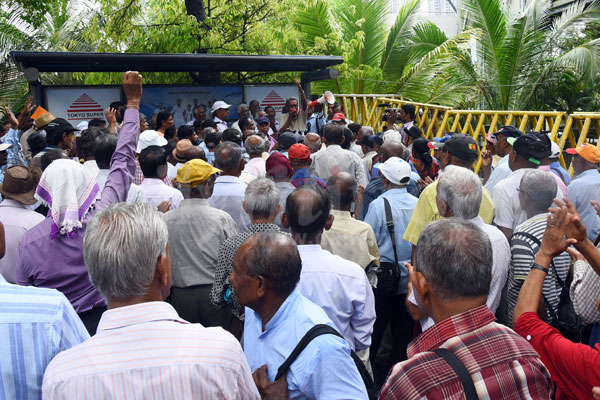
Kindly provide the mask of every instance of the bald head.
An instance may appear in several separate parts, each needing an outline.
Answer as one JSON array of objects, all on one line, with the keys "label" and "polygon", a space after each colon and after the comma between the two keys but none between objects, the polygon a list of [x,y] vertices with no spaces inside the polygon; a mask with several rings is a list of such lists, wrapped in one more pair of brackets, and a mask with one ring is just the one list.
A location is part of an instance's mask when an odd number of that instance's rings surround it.
[{"label": "bald head", "polygon": [[386,161],[392,157],[398,157],[407,161],[407,159],[410,154],[404,145],[400,143],[393,141],[388,141],[383,143],[379,150],[379,162],[382,163]]},{"label": "bald head", "polygon": [[318,238],[320,243],[320,237],[329,218],[331,206],[330,198],[325,191],[317,185],[310,184],[306,184],[298,188],[291,194],[288,197],[285,208],[285,216],[286,222],[289,226],[298,244],[300,239],[300,241],[306,243],[314,241]]},{"label": "bald head", "polygon": [[200,159],[206,161],[207,161],[207,158],[203,149],[195,146],[185,149],[184,154],[185,160],[188,161],[195,159]]},{"label": "bald head", "polygon": [[250,135],[245,141],[245,148],[248,153],[252,158],[256,157],[260,157],[265,149],[265,140],[259,136],[255,135]]},{"label": "bald head", "polygon": [[310,149],[311,153],[316,153],[314,152],[320,151],[319,150],[321,146],[321,139],[319,135],[315,133],[307,133],[304,139],[304,144]]},{"label": "bald head", "polygon": [[216,167],[222,170],[222,175],[227,175],[239,177],[243,168],[242,148],[234,142],[223,142],[216,147],[215,154],[215,159],[214,163]]},{"label": "bald head", "polygon": [[346,172],[341,172],[330,178],[327,184],[327,192],[332,203],[332,207],[336,210],[347,211],[351,211],[351,206],[355,199],[357,192],[357,183],[354,177],[350,174]]}]

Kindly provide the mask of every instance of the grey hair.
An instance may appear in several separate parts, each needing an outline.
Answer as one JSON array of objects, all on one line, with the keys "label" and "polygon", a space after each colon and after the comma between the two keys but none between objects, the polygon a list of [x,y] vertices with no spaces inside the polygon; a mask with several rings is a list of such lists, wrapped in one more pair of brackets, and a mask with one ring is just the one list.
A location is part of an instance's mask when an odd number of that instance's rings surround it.
[{"label": "grey hair", "polygon": [[[266,140],[261,137],[257,135],[252,135],[245,139],[244,146],[246,150],[249,155],[257,154],[261,154],[265,150],[265,146]],[[252,138],[260,139],[259,140],[258,144],[254,145],[250,144],[249,141]]]},{"label": "grey hair", "polygon": [[544,213],[548,208],[552,206],[553,201],[557,194],[557,183],[551,173],[537,169],[529,169],[524,174],[520,181],[519,190],[528,195],[528,203],[531,204],[534,209]]},{"label": "grey hair", "polygon": [[280,192],[275,183],[275,182],[267,178],[257,178],[249,183],[245,191],[245,208],[250,217],[254,219],[261,218],[269,218],[275,216],[275,212],[280,201]]},{"label": "grey hair", "polygon": [[161,254],[166,252],[168,237],[167,226],[161,214],[153,207],[146,203],[115,203],[96,213],[88,224],[83,241],[83,255],[91,283],[108,300],[116,300],[123,301],[146,295],[155,275],[157,259]]},{"label": "grey hair", "polygon": [[311,141],[307,140],[307,136],[306,135],[303,142],[311,151],[311,153],[317,152],[320,148],[322,144],[322,142],[320,137],[319,135],[319,139],[316,141]]},{"label": "grey hair", "polygon": [[301,259],[295,242],[291,237],[282,233],[274,231],[270,231],[255,234],[249,237],[244,243],[252,243],[240,261],[246,267],[248,276],[255,276],[259,275],[267,278],[271,281],[274,290],[280,297],[287,297],[294,289],[299,281],[302,267]]},{"label": "grey hair", "polygon": [[242,103],[237,106],[237,113],[239,114],[241,111],[242,107],[244,107],[249,108],[247,104],[243,103]]},{"label": "grey hair", "polygon": [[437,296],[446,301],[461,298],[472,298],[489,295],[492,273],[492,265],[493,259],[491,243],[487,234],[470,221],[454,218],[450,218],[431,223],[424,229],[419,238],[415,253],[416,263],[416,270],[423,274]]},{"label": "grey hair", "polygon": [[[215,159],[214,161],[215,167],[220,169],[224,171],[229,171],[238,167],[242,159],[243,153],[242,148],[238,144],[231,142],[227,141],[219,144],[215,150]],[[223,152],[229,156],[228,158],[223,158]]]},{"label": "grey hair", "polygon": [[444,173],[438,182],[437,191],[437,195],[438,199],[445,202],[449,207],[457,218],[466,219],[471,219],[476,217],[479,213],[482,197],[482,185],[478,176],[469,169],[453,165],[449,165],[444,169]]},{"label": "grey hair", "polygon": [[203,128],[201,132],[201,135],[203,139],[210,133],[218,132],[212,127],[205,127],[207,128]]},{"label": "grey hair", "polygon": [[365,135],[370,136],[374,135],[375,133],[373,128],[369,126],[362,126],[361,128],[365,133]]}]

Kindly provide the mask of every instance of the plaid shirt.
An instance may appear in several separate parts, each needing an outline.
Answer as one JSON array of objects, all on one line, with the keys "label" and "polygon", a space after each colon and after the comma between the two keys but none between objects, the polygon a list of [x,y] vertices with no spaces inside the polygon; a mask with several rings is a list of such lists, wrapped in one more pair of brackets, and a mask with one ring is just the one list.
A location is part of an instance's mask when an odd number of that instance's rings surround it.
[{"label": "plaid shirt", "polygon": [[446,348],[453,351],[464,364],[471,375],[479,398],[502,399],[520,399],[524,398],[549,399],[552,392],[552,385],[549,373],[536,352],[527,341],[508,328],[494,322],[495,318],[486,305],[478,307],[439,322],[410,343],[407,351],[409,359],[394,366],[380,394],[380,399],[421,399],[425,398],[446,399],[465,399],[463,387],[456,373],[444,360],[430,350],[439,348]]},{"label": "plaid shirt", "polygon": [[[136,158],[135,163],[136,161],[136,168],[134,177],[134,181],[133,183],[137,185],[141,185],[144,179],[144,176],[138,159]],[[169,187],[173,187],[173,184],[167,175],[163,180]]]}]

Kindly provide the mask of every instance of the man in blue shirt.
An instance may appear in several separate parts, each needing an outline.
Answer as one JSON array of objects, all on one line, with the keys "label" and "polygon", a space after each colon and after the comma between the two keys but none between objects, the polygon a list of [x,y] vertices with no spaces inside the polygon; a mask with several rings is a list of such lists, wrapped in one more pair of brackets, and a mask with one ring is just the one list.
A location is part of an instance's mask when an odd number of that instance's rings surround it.
[{"label": "man in blue shirt", "polygon": [[596,239],[600,233],[600,219],[590,201],[600,199],[600,174],[597,168],[600,161],[600,149],[592,144],[585,143],[573,148],[567,149],[566,152],[573,155],[572,164],[576,176],[571,182],[568,187],[568,198],[572,201],[581,217],[583,222],[586,227],[588,237],[592,242]]},{"label": "man in blue shirt", "polygon": [[50,361],[59,353],[81,343],[89,338],[89,334],[68,300],[63,294],[53,289],[20,286],[7,283],[0,274],[0,334],[3,350],[0,354],[0,399],[40,399],[43,374]]},{"label": "man in blue shirt", "polygon": [[[401,272],[401,280],[396,294],[383,293],[375,289],[375,308],[377,317],[372,337],[371,352],[371,362],[373,367],[376,386],[383,382],[391,366],[398,362],[406,359],[406,351],[408,344],[412,339],[414,323],[405,305],[408,279],[408,270],[402,263],[411,259],[412,244],[402,238],[409,223],[418,199],[407,192],[407,186],[410,182],[411,168],[407,162],[397,157],[389,157],[380,167],[382,185],[386,191],[371,203],[365,221],[373,228],[380,253],[380,261],[394,263],[395,259],[392,241],[386,222],[384,199],[388,201],[390,205],[394,227],[398,266]],[[387,359],[377,357],[378,350],[385,330],[389,322],[394,343],[391,354]]]},{"label": "man in blue shirt", "polygon": [[[230,276],[239,303],[246,306],[244,326],[244,352],[256,379],[265,365],[268,381],[274,381],[278,370],[305,334],[317,324],[326,324],[334,328],[335,326],[322,309],[298,293],[296,286],[299,281],[302,267],[300,256],[295,243],[288,235],[272,232],[263,232],[250,237],[239,247],[233,262],[234,269]],[[317,337],[311,341],[292,364],[286,376],[289,398],[334,399],[367,399],[367,393],[360,375],[350,355],[350,347],[346,341],[332,334],[326,334]],[[258,391],[265,392],[259,380]]]}]

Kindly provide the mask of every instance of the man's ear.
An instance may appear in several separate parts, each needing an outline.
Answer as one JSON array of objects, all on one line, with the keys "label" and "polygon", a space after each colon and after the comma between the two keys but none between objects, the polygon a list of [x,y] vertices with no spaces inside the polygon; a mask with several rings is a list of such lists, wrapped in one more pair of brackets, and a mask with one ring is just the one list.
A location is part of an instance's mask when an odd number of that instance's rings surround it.
[{"label": "man's ear", "polygon": [[169,294],[172,282],[171,275],[171,261],[168,255],[169,249],[169,245],[167,244],[166,251],[158,256],[155,269],[155,278],[159,284],[159,286],[163,295],[163,298],[166,298]]},{"label": "man's ear", "polygon": [[256,276],[256,296],[260,299],[264,297],[266,293],[266,287],[267,283],[265,278],[261,275],[257,275],[259,276]]},{"label": "man's ear", "polygon": [[324,230],[329,230],[333,224],[334,218],[333,214],[329,214],[329,215],[326,221],[324,228]]},{"label": "man's ear", "polygon": [[290,229],[290,225],[287,216],[287,215],[284,211],[281,216],[281,220],[282,226],[286,229]]},{"label": "man's ear", "polygon": [[240,171],[243,171],[245,167],[245,161],[242,157],[242,160],[240,162]]},{"label": "man's ear", "polygon": [[280,204],[276,207],[275,214],[273,215],[278,215],[282,208],[281,204]]},{"label": "man's ear", "polygon": [[447,215],[448,211],[448,206],[446,202],[442,200],[440,200],[438,206],[438,211],[440,215],[445,216]]},{"label": "man's ear", "polygon": [[247,210],[245,206],[245,200],[243,200],[242,203],[242,207],[245,213],[246,212],[248,214]]},{"label": "man's ear", "polygon": [[412,285],[413,291],[415,291],[415,296],[420,307],[431,316],[432,305],[431,304],[431,288],[428,281],[422,273],[415,270],[414,272],[410,277]]}]

